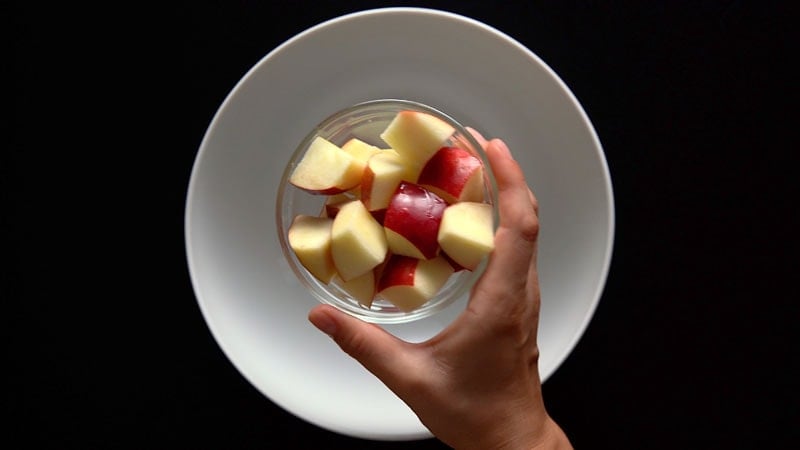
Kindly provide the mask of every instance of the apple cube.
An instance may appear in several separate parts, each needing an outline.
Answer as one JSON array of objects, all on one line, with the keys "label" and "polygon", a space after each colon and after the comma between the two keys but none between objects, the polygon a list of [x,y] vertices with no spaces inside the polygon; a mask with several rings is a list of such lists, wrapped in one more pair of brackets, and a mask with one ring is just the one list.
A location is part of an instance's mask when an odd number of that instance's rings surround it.
[{"label": "apple cube", "polygon": [[420,186],[402,180],[391,199],[384,216],[383,225],[389,248],[392,253],[422,259],[429,259],[435,257],[439,251],[438,235],[440,223],[447,205],[442,198]]},{"label": "apple cube", "polygon": [[483,201],[484,195],[483,165],[480,159],[466,150],[456,147],[442,147],[429,159],[420,172],[417,183],[435,193],[451,204],[464,201],[475,202]]},{"label": "apple cube", "polygon": [[360,200],[353,200],[341,206],[333,221],[331,232],[331,250],[335,268],[341,278],[345,281],[349,281],[368,272],[385,260],[388,249],[386,238],[383,228],[369,212]]},{"label": "apple cube", "polygon": [[351,189],[360,183],[363,172],[363,166],[360,166],[354,157],[326,139],[318,136],[312,142],[290,176],[289,181],[292,185],[314,194],[322,194],[326,195],[340,193]]},{"label": "apple cube", "polygon": [[369,144],[357,138],[351,138],[344,144],[343,144],[341,148],[352,156],[362,172],[366,167],[366,165],[371,156],[382,151],[377,147]]},{"label": "apple cube", "polygon": [[413,174],[417,175],[422,167],[433,154],[446,144],[455,131],[453,127],[440,119],[429,114],[415,111],[400,111],[379,136],[405,160]]},{"label": "apple cube", "polygon": [[334,262],[332,256],[332,219],[305,215],[298,215],[293,220],[287,232],[289,244],[300,262],[315,278],[324,283],[329,283],[336,273]]},{"label": "apple cube", "polygon": [[370,158],[365,169],[361,183],[361,198],[368,210],[373,211],[385,209],[388,207],[390,200],[400,183],[407,176],[407,171],[403,161],[397,153],[393,151],[385,151],[374,155]]},{"label": "apple cube", "polygon": [[325,217],[334,218],[337,214],[342,205],[343,205],[355,199],[347,193],[341,193],[328,196],[323,206],[320,216]]},{"label": "apple cube", "polygon": [[420,259],[399,255],[392,255],[387,261],[382,271],[378,284],[378,295],[390,302],[402,311],[409,312],[421,306],[435,296],[453,273],[453,268],[441,255],[431,259]]},{"label": "apple cube", "polygon": [[373,301],[376,293],[376,287],[375,270],[370,270],[363,274],[348,281],[344,281],[338,276],[334,277],[334,282],[344,291],[355,299],[363,306],[367,308],[371,307]]},{"label": "apple cube", "polygon": [[491,204],[474,202],[461,202],[449,206],[445,209],[438,232],[438,242],[443,252],[456,263],[468,270],[474,270],[486,255],[494,249],[494,231],[492,209]]}]

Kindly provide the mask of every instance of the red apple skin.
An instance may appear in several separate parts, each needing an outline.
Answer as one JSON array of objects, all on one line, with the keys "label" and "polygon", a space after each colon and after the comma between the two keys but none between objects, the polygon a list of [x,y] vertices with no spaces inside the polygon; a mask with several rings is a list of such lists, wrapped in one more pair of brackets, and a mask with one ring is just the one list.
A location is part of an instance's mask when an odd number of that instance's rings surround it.
[{"label": "red apple skin", "polygon": [[346,188],[338,187],[333,187],[325,189],[317,190],[312,190],[304,189],[305,191],[315,195],[333,195],[343,193],[352,188],[354,186],[347,186]]},{"label": "red apple skin", "polygon": [[426,259],[434,258],[438,253],[439,247],[437,238],[442,216],[447,204],[441,197],[418,185],[406,181],[402,181],[395,192],[386,211],[383,222],[384,227],[394,231],[403,236],[420,250]]},{"label": "red apple skin", "polygon": [[439,253],[441,254],[446,261],[450,264],[454,271],[454,273],[469,269],[467,269],[459,264],[448,255],[444,252]]},{"label": "red apple skin", "polygon": [[419,261],[417,258],[399,255],[391,255],[384,264],[381,275],[378,282],[377,289],[378,292],[389,287],[403,285],[413,286],[416,268]]},{"label": "red apple skin", "polygon": [[383,225],[387,209],[379,209],[381,210],[370,211],[371,215],[375,218],[377,222]]},{"label": "red apple skin", "polygon": [[433,155],[423,168],[416,183],[428,188],[433,188],[442,192],[437,192],[449,203],[454,203],[458,201],[461,194],[470,177],[478,170],[482,170],[482,164],[479,159],[467,151],[457,147],[443,147]]}]

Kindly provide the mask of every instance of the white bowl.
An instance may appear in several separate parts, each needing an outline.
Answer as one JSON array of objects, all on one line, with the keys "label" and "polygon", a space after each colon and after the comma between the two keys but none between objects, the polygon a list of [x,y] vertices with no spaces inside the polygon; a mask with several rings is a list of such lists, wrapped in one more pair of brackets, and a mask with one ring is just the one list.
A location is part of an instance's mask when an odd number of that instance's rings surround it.
[{"label": "white bowl", "polygon": [[[593,315],[604,286],[611,258],[614,230],[614,212],[611,180],[601,146],[587,115],[569,89],[541,59],[504,33],[474,20],[446,12],[413,8],[388,8],[355,13],[322,23],[292,38],[265,56],[238,82],[215,115],[200,146],[190,180],[185,213],[186,251],[191,278],[202,314],[222,350],[241,374],[269,399],[299,418],[329,430],[356,437],[385,440],[423,439],[431,436],[410,409],[380,382],[308,323],[307,312],[317,303],[289,268],[277,240],[274,200],[285,164],[297,145],[320,118],[349,105],[377,98],[406,98],[446,111],[464,124],[504,139],[521,165],[540,203],[539,269],[542,295],[539,335],[541,378],[546,380],[573,349]],[[434,336],[463,309],[466,299],[461,299],[435,315],[409,324],[381,325],[388,331],[413,342]]]}]

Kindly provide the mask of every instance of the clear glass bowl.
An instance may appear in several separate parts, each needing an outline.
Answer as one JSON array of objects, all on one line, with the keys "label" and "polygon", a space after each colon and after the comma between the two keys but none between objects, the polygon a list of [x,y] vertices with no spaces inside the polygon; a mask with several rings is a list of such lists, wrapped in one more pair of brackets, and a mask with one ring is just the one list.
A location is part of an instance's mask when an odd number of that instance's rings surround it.
[{"label": "clear glass bowl", "polygon": [[332,282],[328,284],[321,282],[305,269],[289,246],[287,234],[293,219],[298,214],[318,216],[324,207],[326,195],[315,195],[294,186],[287,181],[315,137],[320,136],[340,146],[354,137],[381,148],[390,148],[379,136],[400,111],[410,110],[428,113],[450,124],[456,130],[446,145],[458,146],[479,157],[483,164],[484,182],[484,202],[491,204],[493,208],[494,226],[497,227],[498,217],[495,180],[483,149],[463,125],[445,113],[434,108],[414,101],[391,99],[382,99],[360,103],[338,111],[323,120],[300,142],[286,165],[277,194],[276,213],[277,227],[281,247],[288,263],[300,281],[317,300],[368,322],[390,324],[404,323],[432,316],[468,293],[485,269],[486,259],[473,271],[462,270],[453,274],[437,295],[415,310],[408,312],[403,311],[378,295],[368,309]]}]

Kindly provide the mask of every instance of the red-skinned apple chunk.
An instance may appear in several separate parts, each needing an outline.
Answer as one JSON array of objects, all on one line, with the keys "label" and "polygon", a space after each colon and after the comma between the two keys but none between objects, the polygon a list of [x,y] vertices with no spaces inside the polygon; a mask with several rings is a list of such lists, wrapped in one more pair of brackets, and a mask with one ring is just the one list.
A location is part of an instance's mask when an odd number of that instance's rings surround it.
[{"label": "red-skinned apple chunk", "polygon": [[401,158],[396,152],[389,150],[374,155],[370,158],[364,171],[361,183],[361,198],[368,210],[373,211],[381,210],[387,208],[392,196],[401,182],[407,175],[407,170]]},{"label": "red-skinned apple chunk", "polygon": [[385,214],[383,223],[389,248],[392,253],[422,259],[429,259],[437,256],[439,249],[438,236],[440,223],[447,204],[442,198],[420,186],[406,181],[402,181],[393,195]]},{"label": "red-skinned apple chunk", "polygon": [[442,147],[429,159],[420,172],[417,183],[435,193],[441,197],[450,204],[465,201],[475,202],[482,201],[484,196],[483,190],[484,186],[482,162],[468,151],[457,147]]},{"label": "red-skinned apple chunk", "polygon": [[336,273],[331,250],[333,220],[329,218],[317,217],[305,215],[298,215],[293,220],[288,230],[287,235],[290,247],[292,248],[301,264],[315,277],[323,283],[329,283]]},{"label": "red-skinned apple chunk", "polygon": [[[400,111],[379,137],[388,144],[405,160],[414,177],[419,174],[419,170],[436,151],[443,146],[453,134],[455,130],[452,126],[438,118],[426,113],[414,111]],[[410,181],[417,181],[413,177]]]},{"label": "red-skinned apple chunk", "polygon": [[340,193],[356,187],[360,183],[363,172],[363,166],[350,154],[331,142],[321,137],[316,137],[312,142],[304,155],[294,169],[289,179],[291,184],[310,193],[327,195]]},{"label": "red-skinned apple chunk", "polygon": [[370,213],[360,200],[354,200],[341,206],[333,221],[331,232],[331,250],[335,268],[341,278],[345,281],[349,281],[364,274],[373,269],[385,260],[388,249],[386,238],[383,228]]},{"label": "red-skinned apple chunk", "polygon": [[444,253],[459,265],[469,270],[474,270],[483,259],[487,255],[494,249],[494,232],[492,210],[491,204],[474,202],[460,202],[447,207],[443,215],[438,234],[438,241]]},{"label": "red-skinned apple chunk", "polygon": [[453,268],[443,257],[439,256],[428,260],[398,255],[392,255],[387,261],[382,271],[378,285],[378,294],[402,311],[409,312],[421,306],[435,296],[453,273]]}]

